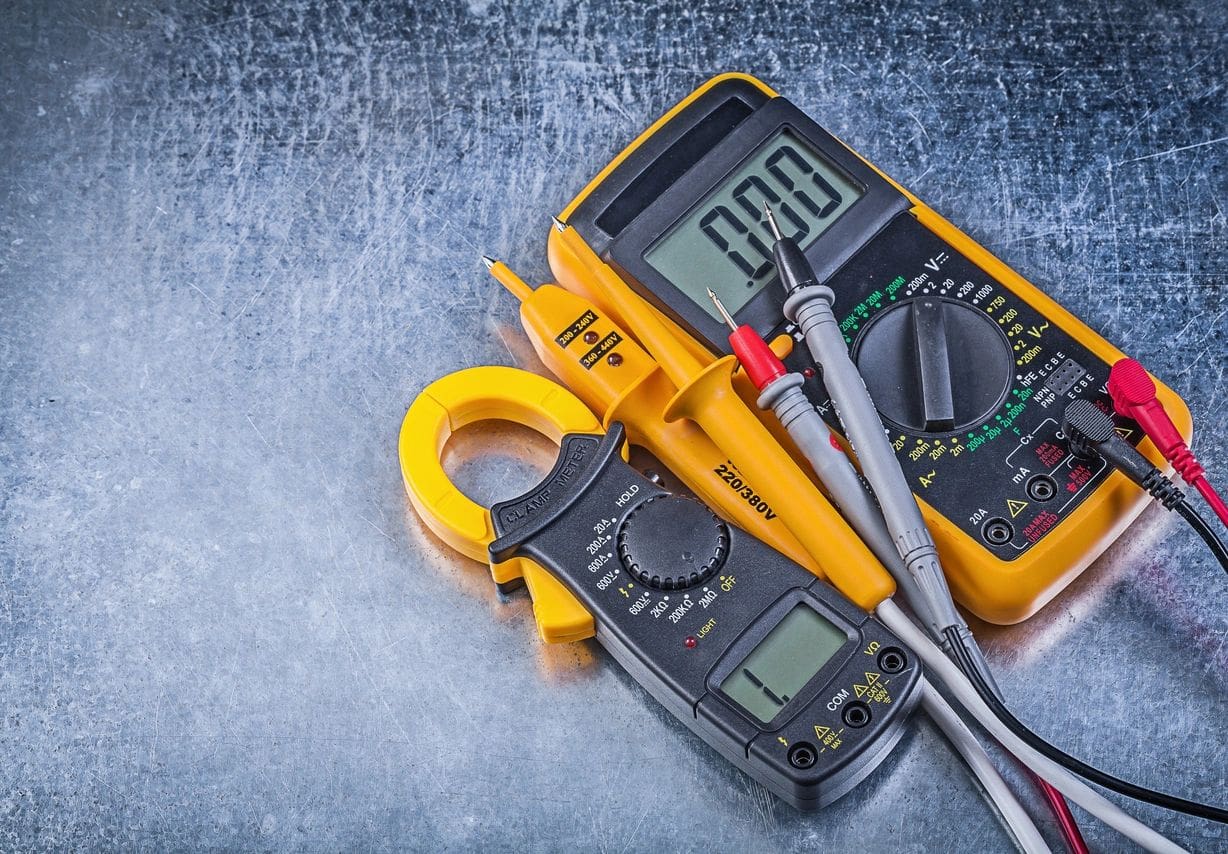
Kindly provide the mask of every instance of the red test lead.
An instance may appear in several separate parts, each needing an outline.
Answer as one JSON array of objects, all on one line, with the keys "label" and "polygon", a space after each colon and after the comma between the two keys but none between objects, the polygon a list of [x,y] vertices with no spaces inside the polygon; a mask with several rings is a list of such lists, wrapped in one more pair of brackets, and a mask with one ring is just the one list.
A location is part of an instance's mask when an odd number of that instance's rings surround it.
[{"label": "red test lead", "polygon": [[713,290],[709,287],[706,292],[721,316],[730,329],[729,342],[739,361],[745,369],[754,386],[761,391],[774,380],[787,374],[787,369],[758,333],[749,325],[738,326]]},{"label": "red test lead", "polygon": [[1108,390],[1117,413],[1136,421],[1160,452],[1173,466],[1185,482],[1199,492],[1221,521],[1228,527],[1228,507],[1206,478],[1204,470],[1188,447],[1158,398],[1155,382],[1139,362],[1130,358],[1123,358],[1112,366],[1108,383]]}]

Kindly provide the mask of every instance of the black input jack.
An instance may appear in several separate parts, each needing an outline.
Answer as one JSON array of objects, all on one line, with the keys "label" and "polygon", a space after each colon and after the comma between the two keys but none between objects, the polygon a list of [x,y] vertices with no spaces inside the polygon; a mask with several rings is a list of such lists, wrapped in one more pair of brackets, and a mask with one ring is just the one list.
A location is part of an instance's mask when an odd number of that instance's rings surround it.
[{"label": "black input jack", "polygon": [[1027,495],[1033,500],[1039,502],[1046,502],[1057,496],[1058,488],[1057,482],[1047,474],[1039,474],[1027,480],[1026,489]]},{"label": "black input jack", "polygon": [[877,658],[879,669],[884,672],[890,674],[900,673],[907,665],[907,659],[903,651],[898,648],[891,647],[882,651]]},{"label": "black input jack", "polygon": [[871,715],[870,708],[864,703],[858,701],[854,701],[845,707],[842,717],[846,725],[855,728],[863,727],[869,723],[871,719]]},{"label": "black input jack", "polygon": [[982,536],[985,541],[992,545],[1000,546],[1009,543],[1014,535],[1013,526],[1006,520],[998,516],[987,521],[982,528]]},{"label": "black input jack", "polygon": [[817,752],[815,747],[809,743],[805,742],[799,742],[791,747],[788,753],[788,761],[794,767],[800,769],[807,769],[813,767],[817,760]]}]

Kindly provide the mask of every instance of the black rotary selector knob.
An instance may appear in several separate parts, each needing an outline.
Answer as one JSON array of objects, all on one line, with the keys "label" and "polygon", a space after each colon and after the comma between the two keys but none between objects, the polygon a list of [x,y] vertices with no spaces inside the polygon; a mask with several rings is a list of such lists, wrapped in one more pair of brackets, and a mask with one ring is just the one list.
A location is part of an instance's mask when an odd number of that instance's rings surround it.
[{"label": "black rotary selector knob", "polygon": [[709,578],[723,565],[729,551],[729,532],[724,523],[696,500],[670,495],[651,498],[636,507],[624,520],[617,535],[617,551],[624,566],[631,575],[645,585],[664,590],[678,590],[701,583]]},{"label": "black rotary selector knob", "polygon": [[906,432],[936,434],[966,430],[984,423],[1003,405],[1014,374],[1014,356],[1009,340],[993,318],[967,303],[941,297],[922,296],[893,305],[865,326],[854,345],[853,358],[883,419]]}]

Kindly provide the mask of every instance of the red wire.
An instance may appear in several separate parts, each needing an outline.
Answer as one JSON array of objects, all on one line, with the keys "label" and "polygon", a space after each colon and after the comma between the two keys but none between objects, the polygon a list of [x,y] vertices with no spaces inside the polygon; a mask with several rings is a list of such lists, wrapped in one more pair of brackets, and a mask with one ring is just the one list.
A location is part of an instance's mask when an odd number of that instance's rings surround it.
[{"label": "red wire", "polygon": [[1224,525],[1228,528],[1228,507],[1206,478],[1203,469],[1177,429],[1157,395],[1157,386],[1152,378],[1138,361],[1124,357],[1112,366],[1107,386],[1116,412],[1136,421],[1160,452],[1172,465],[1184,481],[1198,491]]},{"label": "red wire", "polygon": [[1212,486],[1205,476],[1200,476],[1192,482],[1192,486],[1197,490],[1224,525],[1228,528],[1228,506]]},{"label": "red wire", "polygon": [[1029,773],[1038,784],[1046,798],[1052,812],[1056,819],[1063,838],[1072,854],[1089,854],[1089,850],[1082,836],[1077,823],[1067,803],[1061,793],[1049,784],[1029,771]]}]

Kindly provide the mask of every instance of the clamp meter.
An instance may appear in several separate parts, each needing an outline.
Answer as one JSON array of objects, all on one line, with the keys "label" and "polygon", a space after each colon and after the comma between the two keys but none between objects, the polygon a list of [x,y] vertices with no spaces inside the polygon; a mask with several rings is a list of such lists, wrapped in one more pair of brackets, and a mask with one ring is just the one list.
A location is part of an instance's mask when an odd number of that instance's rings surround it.
[{"label": "clamp meter", "polygon": [[[1079,459],[1070,452],[1061,431],[1061,412],[1071,400],[1083,398],[1110,407],[1106,386],[1110,366],[1121,352],[762,83],[743,74],[725,74],[709,81],[656,122],[604,169],[561,214],[594,254],[655,309],[676,337],[711,354],[729,354],[727,331],[705,291],[711,287],[735,318],[767,339],[794,331],[785,323],[763,203],[775,209],[781,228],[801,245],[820,282],[832,288],[841,330],[890,434],[902,468],[926,515],[956,598],[978,616],[995,623],[1015,623],[1033,614],[1084,569],[1142,510],[1148,498],[1103,464]],[[559,233],[550,232],[550,266],[562,286],[601,305],[600,290],[591,286],[595,272],[562,247]],[[809,376],[805,393],[835,430],[840,429],[822,380],[804,347],[794,347],[785,364]],[[1159,395],[1188,441],[1192,425],[1187,407],[1170,389],[1160,386]],[[1157,464],[1165,461],[1132,422],[1120,421],[1120,432]]]},{"label": "clamp meter", "polygon": [[[675,716],[732,762],[795,807],[814,810],[848,792],[883,760],[900,737],[924,685],[919,661],[888,629],[814,574],[720,518],[696,500],[667,492],[623,461],[626,431],[615,421],[603,435],[583,404],[559,386],[539,376],[508,368],[472,368],[439,379],[420,394],[406,415],[400,438],[401,465],[409,496],[423,520],[447,542],[473,558],[485,552],[495,578],[506,591],[521,577],[529,588],[542,639],[569,641],[594,636],[626,670]],[[451,430],[475,420],[512,417],[560,441],[560,453],[549,475],[524,494],[485,510],[455,489],[437,459]]]},{"label": "clamp meter", "polygon": [[575,434],[564,437],[558,461],[544,480],[522,496],[495,505],[491,511],[496,538],[489,547],[492,563],[526,557],[559,579],[594,616],[597,640],[669,711],[731,761],[796,808],[819,808],[849,791],[881,761],[903,733],[903,724],[919,697],[920,668],[889,631],[816,576],[719,518],[698,501],[663,491],[620,459],[618,453],[626,434],[616,421],[604,436]]}]

